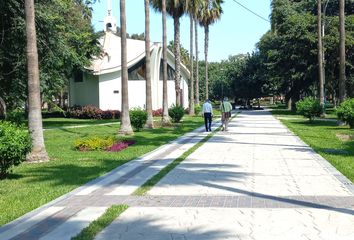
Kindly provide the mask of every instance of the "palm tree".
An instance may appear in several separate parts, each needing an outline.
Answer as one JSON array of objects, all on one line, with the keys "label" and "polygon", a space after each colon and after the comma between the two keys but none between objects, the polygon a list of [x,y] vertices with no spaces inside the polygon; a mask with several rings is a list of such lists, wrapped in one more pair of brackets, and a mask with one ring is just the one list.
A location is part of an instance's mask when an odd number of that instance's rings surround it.
[{"label": "palm tree", "polygon": [[199,91],[199,60],[198,43],[198,21],[196,17],[195,22],[195,48],[196,62],[195,79],[195,104],[199,106],[200,102]]},{"label": "palm tree", "polygon": [[[180,52],[180,17],[185,13],[186,7],[186,1],[188,0],[169,0],[167,1],[166,2],[166,12],[172,16],[174,21],[174,43],[175,65],[175,81],[176,101],[176,105],[179,106],[181,105],[181,94],[180,83],[181,79],[180,72],[181,59]],[[161,11],[162,11],[162,1],[160,0],[152,0],[152,5],[156,10]]]},{"label": "palm tree", "polygon": [[163,126],[169,125],[171,124],[171,120],[169,116],[168,109],[168,104],[167,83],[167,38],[166,17],[167,14],[166,9],[166,0],[162,0],[162,9],[161,7],[162,12],[162,16],[163,36],[163,110],[162,117],[161,121]]},{"label": "palm tree", "polygon": [[121,121],[121,125],[119,131],[120,134],[128,135],[133,133],[133,131],[131,125],[129,113],[128,84],[128,80],[127,57],[127,52],[126,29],[126,19],[125,0],[120,0],[120,11],[121,33],[121,62],[122,68],[121,66],[122,72],[121,76],[122,82],[122,100]]},{"label": "palm tree", "polygon": [[193,37],[194,33],[193,31],[193,27],[197,12],[200,6],[201,2],[201,0],[190,0],[187,7],[188,7],[187,11],[188,11],[190,19],[190,94],[189,111],[189,115],[195,115],[194,104],[194,76],[193,49]]},{"label": "palm tree", "polygon": [[346,68],[345,63],[346,65],[345,46],[345,0],[340,0],[339,3],[339,9],[340,29],[340,41],[339,48],[340,54],[339,52],[340,57],[339,70],[339,101],[342,102],[345,100],[346,96],[346,90],[345,86],[346,78],[345,70]]},{"label": "palm tree", "polygon": [[204,49],[205,57],[205,79],[206,94],[205,96],[207,100],[209,98],[208,89],[208,55],[209,33],[209,26],[214,23],[219,19],[220,19],[222,12],[221,4],[223,3],[223,0],[213,0],[215,1],[204,0],[203,5],[198,12],[197,16],[199,20],[200,26],[204,27],[205,35]]},{"label": "palm tree", "polygon": [[49,159],[48,155],[46,151],[44,143],[42,121],[41,110],[40,87],[39,73],[38,58],[37,41],[36,34],[35,21],[34,0],[25,0],[26,27],[27,49],[27,57],[28,79],[28,125],[32,140],[32,148],[31,152],[27,156],[27,161],[48,161]]},{"label": "palm tree", "polygon": [[153,123],[152,104],[152,96],[151,83],[150,62],[151,58],[150,51],[150,26],[149,5],[149,0],[144,0],[145,8],[145,40],[146,70],[146,109],[148,116],[147,122],[146,125],[148,128],[153,128]]}]

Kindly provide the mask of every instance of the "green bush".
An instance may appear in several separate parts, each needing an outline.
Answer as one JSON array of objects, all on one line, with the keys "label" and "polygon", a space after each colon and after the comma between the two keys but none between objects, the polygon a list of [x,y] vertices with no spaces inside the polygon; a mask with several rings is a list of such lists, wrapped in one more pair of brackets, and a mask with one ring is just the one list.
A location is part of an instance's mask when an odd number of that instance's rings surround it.
[{"label": "green bush", "polygon": [[173,122],[177,123],[181,120],[185,113],[184,112],[184,108],[180,106],[178,106],[172,105],[172,106],[169,110],[169,116],[171,117],[172,121]]},{"label": "green bush", "polygon": [[337,110],[337,115],[339,119],[349,124],[350,128],[354,128],[354,98],[350,99],[348,99],[343,102]]},{"label": "green bush", "polygon": [[117,140],[116,138],[109,136],[108,138],[107,136],[105,137],[94,136],[92,137],[82,138],[75,140],[74,144],[74,148],[77,150],[84,151],[98,151],[105,150],[113,145]]},{"label": "green bush", "polygon": [[25,115],[24,111],[23,111],[20,109],[16,109],[12,111],[7,114],[6,121],[12,122],[13,123],[17,125],[19,125],[23,123],[25,119]]},{"label": "green bush", "polygon": [[148,117],[147,112],[139,108],[134,108],[130,110],[129,113],[132,126],[138,131],[139,131],[143,128],[146,123]]},{"label": "green bush", "polygon": [[31,139],[29,134],[27,130],[22,127],[17,126],[9,122],[2,121],[0,124],[0,179],[5,178],[12,166],[16,166],[25,160],[27,154],[31,149]]},{"label": "green bush", "polygon": [[199,115],[200,114],[202,109],[201,106],[196,104],[195,107],[195,115]]},{"label": "green bush", "polygon": [[313,121],[315,117],[320,117],[322,113],[322,111],[321,106],[319,100],[309,97],[307,97],[297,102],[296,105],[297,112],[305,117],[309,118],[310,121]]}]

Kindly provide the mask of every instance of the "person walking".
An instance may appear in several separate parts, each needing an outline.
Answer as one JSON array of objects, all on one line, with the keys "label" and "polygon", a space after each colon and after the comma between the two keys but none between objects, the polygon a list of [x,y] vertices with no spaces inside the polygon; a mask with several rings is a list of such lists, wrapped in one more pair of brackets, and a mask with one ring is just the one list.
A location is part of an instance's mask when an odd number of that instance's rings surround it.
[{"label": "person walking", "polygon": [[220,110],[222,115],[222,131],[227,131],[229,120],[231,116],[231,114],[232,106],[230,102],[229,102],[227,97],[225,97],[222,101],[220,106]]},{"label": "person walking", "polygon": [[204,117],[205,126],[206,132],[210,131],[211,133],[211,125],[212,121],[213,111],[212,105],[209,99],[206,99],[206,100],[202,107],[202,113]]}]

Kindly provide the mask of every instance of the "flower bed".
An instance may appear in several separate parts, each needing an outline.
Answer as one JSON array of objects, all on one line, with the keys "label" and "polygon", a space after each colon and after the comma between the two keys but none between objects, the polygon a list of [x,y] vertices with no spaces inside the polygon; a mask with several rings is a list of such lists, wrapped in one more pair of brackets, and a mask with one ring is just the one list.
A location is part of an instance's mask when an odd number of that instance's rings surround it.
[{"label": "flower bed", "polygon": [[133,140],[128,140],[130,141],[126,141],[118,142],[114,143],[111,147],[107,148],[106,151],[113,152],[117,152],[122,150],[126,148],[131,145],[135,144],[135,141]]}]

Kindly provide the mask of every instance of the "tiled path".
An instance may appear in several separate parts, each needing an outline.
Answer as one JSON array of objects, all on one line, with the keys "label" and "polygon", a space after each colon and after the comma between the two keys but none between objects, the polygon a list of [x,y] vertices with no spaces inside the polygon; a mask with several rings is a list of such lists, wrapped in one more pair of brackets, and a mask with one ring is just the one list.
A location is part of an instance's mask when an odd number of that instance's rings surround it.
[{"label": "tiled path", "polygon": [[205,136],[201,129],[189,134],[178,140],[138,159],[120,167],[104,177],[96,180],[49,204],[5,226],[0,229],[0,239],[69,239],[99,216],[112,204],[126,203],[131,207],[99,235],[96,239],[129,239],[133,240],[172,239],[333,239],[354,239],[354,189],[351,183],[310,148],[290,132],[277,120],[265,111],[251,112],[242,112],[230,125],[229,132],[219,132],[170,173],[144,197],[130,196],[132,192],[146,180]]}]

